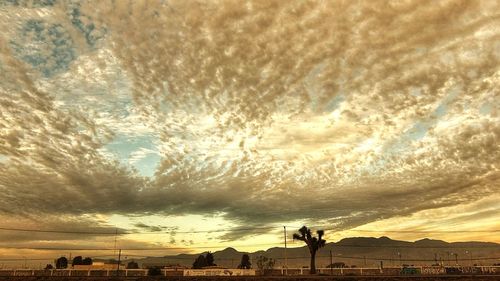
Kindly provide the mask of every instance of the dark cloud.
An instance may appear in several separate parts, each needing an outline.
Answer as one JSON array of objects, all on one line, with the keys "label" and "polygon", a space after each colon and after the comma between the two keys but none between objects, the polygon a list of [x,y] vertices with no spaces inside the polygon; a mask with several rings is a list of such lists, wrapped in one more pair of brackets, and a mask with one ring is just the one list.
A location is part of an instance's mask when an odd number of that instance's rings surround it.
[{"label": "dark cloud", "polygon": [[10,215],[1,214],[0,217],[4,225],[0,231],[0,242],[4,245],[22,245],[28,242],[35,241],[49,245],[51,242],[72,243],[83,240],[89,241],[112,240],[116,237],[121,237],[127,230],[115,227],[102,220],[96,219],[92,216],[85,215],[83,216],[59,215],[44,214],[42,215],[33,213],[22,215],[18,214]]},{"label": "dark cloud", "polygon": [[166,231],[170,232],[175,233],[176,230],[178,230],[178,227],[174,227],[160,226],[155,226],[149,225],[142,223],[139,222],[134,224],[135,227],[146,230],[152,232],[166,232]]}]

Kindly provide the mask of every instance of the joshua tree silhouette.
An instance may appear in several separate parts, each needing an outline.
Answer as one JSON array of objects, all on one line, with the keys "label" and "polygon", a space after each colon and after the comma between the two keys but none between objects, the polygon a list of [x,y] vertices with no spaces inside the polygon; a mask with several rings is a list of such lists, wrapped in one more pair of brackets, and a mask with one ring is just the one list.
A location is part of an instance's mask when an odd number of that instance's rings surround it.
[{"label": "joshua tree silhouette", "polygon": [[316,271],[315,262],[315,258],[317,251],[321,248],[325,246],[326,240],[322,239],[324,232],[323,230],[317,230],[318,238],[311,236],[311,230],[304,226],[299,229],[299,233],[293,233],[293,239],[304,241],[307,245],[309,249],[311,257],[310,266],[310,273],[315,275]]}]

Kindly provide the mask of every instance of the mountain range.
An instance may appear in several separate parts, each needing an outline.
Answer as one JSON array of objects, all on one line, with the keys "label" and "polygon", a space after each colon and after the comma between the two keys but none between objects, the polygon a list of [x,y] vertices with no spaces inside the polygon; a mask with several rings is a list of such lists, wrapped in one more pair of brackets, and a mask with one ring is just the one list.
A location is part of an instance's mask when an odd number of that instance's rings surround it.
[{"label": "mountain range", "polygon": [[[447,242],[440,240],[424,239],[413,242],[394,240],[384,236],[379,238],[367,237],[360,237],[346,238],[336,242],[328,243],[318,251],[316,259],[316,267],[327,267],[330,263],[330,251],[333,263],[342,262],[349,266],[366,267],[379,267],[381,260],[385,266],[398,266],[403,264],[414,265],[428,265],[435,264],[452,265],[459,264],[468,266],[473,264],[480,265],[500,264],[500,244],[491,242]],[[243,254],[248,254],[255,268],[256,259],[261,255],[275,260],[275,268],[281,268],[285,263],[285,247],[275,247],[254,252],[240,252],[233,248],[227,248],[223,250],[213,252],[216,265],[233,268],[239,265]],[[156,265],[160,266],[167,265],[178,265],[191,267],[196,257],[207,252],[193,254],[181,254],[173,256],[155,257],[150,257],[134,260],[141,265],[146,266]],[[289,268],[303,267],[309,265],[310,256],[308,249],[304,243],[304,247],[286,248],[287,264]]]}]

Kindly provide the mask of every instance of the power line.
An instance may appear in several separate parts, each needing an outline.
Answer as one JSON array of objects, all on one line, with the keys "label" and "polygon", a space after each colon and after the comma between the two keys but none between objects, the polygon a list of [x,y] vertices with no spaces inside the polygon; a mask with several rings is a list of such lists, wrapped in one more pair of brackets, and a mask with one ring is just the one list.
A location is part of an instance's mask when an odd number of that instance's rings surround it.
[{"label": "power line", "polygon": [[[446,231],[418,230],[368,230],[362,229],[358,230],[354,229],[355,230],[348,230],[351,231],[363,232],[378,233],[386,232],[391,233],[491,233],[500,232],[500,230],[450,230]],[[328,230],[332,230],[334,229],[330,229]]]},{"label": "power line", "polygon": [[[278,243],[261,243],[259,244],[248,244],[234,245],[228,246],[230,245],[210,246],[196,246],[192,245],[184,247],[169,247],[135,248],[122,248],[123,251],[142,251],[175,250],[198,249],[210,249],[228,247],[243,247],[260,246],[264,246],[275,245]],[[0,245],[0,249],[14,249],[37,250],[54,250],[67,251],[71,250],[78,251],[111,251],[115,248],[84,248],[62,247],[25,247],[3,246]]]},{"label": "power line", "polygon": [[[333,244],[332,248],[375,248],[398,249],[402,248],[413,249],[486,249],[499,248],[500,245],[477,246],[469,245],[470,246],[442,245],[429,246],[419,245],[370,245],[348,244],[344,245],[340,244]],[[162,251],[175,250],[200,249],[211,249],[229,247],[243,247],[266,246],[275,245],[279,242],[274,243],[243,244],[237,245],[201,246],[192,245],[184,247],[162,247],[140,248],[122,248],[123,251],[155,251],[164,250]],[[72,251],[113,251],[115,248],[87,248],[65,247],[26,247],[0,246],[1,249],[47,250]],[[301,248],[306,246],[300,246],[294,248]]]},{"label": "power line", "polygon": [[48,233],[75,234],[81,234],[88,235],[86,234],[101,235],[106,235],[113,236],[118,234],[119,235],[147,234],[151,235],[168,234],[180,234],[203,233],[209,233],[232,232],[236,232],[254,230],[268,230],[277,229],[280,227],[270,226],[268,227],[258,227],[238,228],[219,230],[203,230],[181,231],[172,230],[166,231],[138,232],[134,231],[124,232],[108,232],[86,231],[77,231],[55,230],[32,229],[10,228],[0,227],[0,230],[5,231],[33,232]]},{"label": "power line", "polygon": [[[181,231],[172,230],[166,231],[140,232],[135,231],[117,232],[81,231],[52,230],[36,229],[30,229],[12,228],[0,227],[0,230],[5,231],[33,232],[48,233],[74,234],[93,235],[128,235],[139,234],[141,235],[146,234],[150,235],[169,234],[180,234],[203,233],[237,232],[255,230],[281,230],[282,226],[269,226],[267,227],[252,227],[238,228],[215,230],[203,230]],[[359,232],[381,233],[385,232],[392,233],[414,233],[418,234],[423,233],[494,233],[500,232],[500,230],[495,229],[493,230],[378,230],[358,229],[340,230],[336,228],[321,226],[312,226],[308,228],[342,231]],[[301,226],[287,226],[287,228],[295,228],[299,229]]]},{"label": "power line", "polygon": [[[8,228],[0,227],[0,230],[7,231],[29,232],[52,233],[71,234],[83,234],[104,235],[115,235],[116,233],[117,232],[110,233],[112,232],[104,232],[84,231],[74,231],[56,230],[52,230],[32,229]],[[123,233],[118,232],[118,234],[130,234],[121,232]]]}]

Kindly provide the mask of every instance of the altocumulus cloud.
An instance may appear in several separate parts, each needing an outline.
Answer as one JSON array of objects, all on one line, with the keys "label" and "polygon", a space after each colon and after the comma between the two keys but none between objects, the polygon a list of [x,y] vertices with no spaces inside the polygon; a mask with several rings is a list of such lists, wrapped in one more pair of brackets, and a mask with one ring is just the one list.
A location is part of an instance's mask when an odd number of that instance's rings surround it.
[{"label": "altocumulus cloud", "polygon": [[[324,222],[346,229],[385,218],[408,215],[421,211],[473,202],[499,192],[500,126],[498,114],[499,104],[500,56],[498,3],[494,1],[407,1],[401,2],[291,1],[199,2],[190,1],[95,1],[78,4],[56,3],[47,7],[0,5],[2,33],[0,39],[0,93],[0,216],[111,214],[219,214],[239,224],[260,226],[285,221]],[[144,150],[161,156],[153,177],[144,177],[127,161],[121,161],[111,154],[107,145],[115,136],[134,137],[147,134],[156,149],[137,150],[132,156]],[[51,43],[38,52],[43,68],[14,47],[20,35],[25,45],[49,37]],[[58,30],[32,28],[41,35],[21,33],[28,18]],[[236,231],[223,238],[230,240],[248,233]],[[61,48],[72,57],[59,58]],[[80,21],[74,20],[76,8]]]}]

